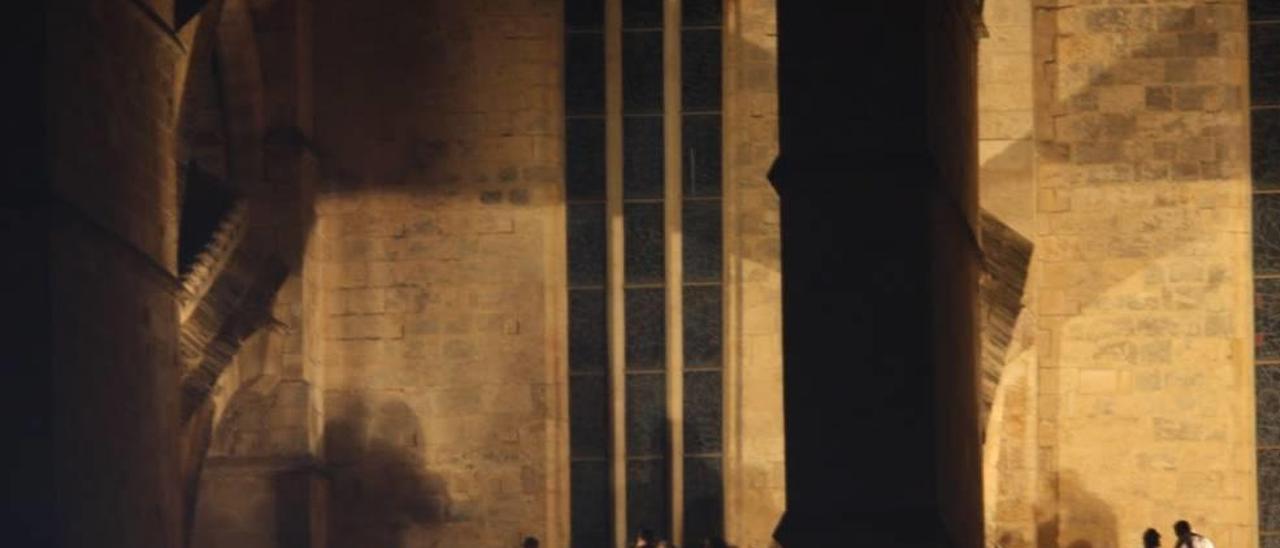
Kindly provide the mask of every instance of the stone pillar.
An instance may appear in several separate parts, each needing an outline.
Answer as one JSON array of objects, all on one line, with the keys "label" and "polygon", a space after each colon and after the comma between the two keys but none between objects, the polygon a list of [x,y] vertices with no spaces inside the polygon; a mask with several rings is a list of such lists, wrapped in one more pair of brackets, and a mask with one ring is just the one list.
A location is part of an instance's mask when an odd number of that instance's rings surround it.
[{"label": "stone pillar", "polygon": [[974,41],[970,2],[933,1],[921,3],[870,1],[840,5],[783,1],[779,7],[779,65],[782,153],[771,177],[781,196],[788,512],[776,535],[787,548],[829,545],[834,538],[897,546],[978,546],[981,541],[979,443],[977,425],[974,325],[977,252],[975,212]]},{"label": "stone pillar", "polygon": [[111,2],[87,0],[34,5],[34,13],[11,14],[24,46],[11,80],[13,87],[36,92],[16,104],[16,119],[5,126],[21,147],[6,165],[6,195],[0,210],[0,243],[8,253],[0,270],[6,350],[0,360],[0,386],[4,387],[6,445],[17,458],[9,467],[10,520],[5,542],[17,546],[179,546],[181,518],[176,448],[177,409],[176,312],[173,302],[176,235],[174,170],[168,155],[172,147],[173,69],[183,49],[166,21],[172,7],[168,2]]}]

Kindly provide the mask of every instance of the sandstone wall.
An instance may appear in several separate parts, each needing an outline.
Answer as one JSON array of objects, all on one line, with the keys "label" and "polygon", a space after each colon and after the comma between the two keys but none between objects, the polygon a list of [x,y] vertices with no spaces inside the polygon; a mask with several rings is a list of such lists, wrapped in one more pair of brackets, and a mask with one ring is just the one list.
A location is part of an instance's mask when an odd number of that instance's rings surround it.
[{"label": "sandstone wall", "polygon": [[567,423],[557,403],[564,392],[564,215],[561,203],[560,54],[560,4],[555,2],[387,2],[376,10],[353,2],[315,1],[316,42],[316,140],[321,151],[322,184],[317,205],[325,379],[323,452],[333,474],[329,535],[333,545],[382,544],[460,546],[515,546],[524,535],[538,536],[548,547],[563,543],[561,506],[565,454],[558,437]]},{"label": "sandstone wall", "polygon": [[[979,189],[981,207],[1026,238],[1034,239],[1036,215],[1034,116],[1032,33],[1032,2],[1028,0],[989,0],[985,5],[984,21],[989,35],[979,42]],[[1035,539],[1036,492],[1036,386],[1034,340],[1035,326],[1034,267],[1022,301],[1023,307],[1003,358],[1004,362],[984,440],[984,517],[987,542],[1005,546],[1026,546]]]},{"label": "sandstone wall", "polygon": [[[224,94],[230,120],[228,177],[254,173],[253,162],[262,162],[261,189],[246,188],[254,199],[283,204],[276,189],[298,184],[309,207],[307,170],[312,153],[319,161],[315,228],[298,244],[290,229],[310,226],[306,212],[254,218],[278,239],[275,249],[300,250],[295,273],[277,294],[273,315],[282,324],[250,337],[218,385],[219,420],[202,485],[197,536],[200,545],[268,546],[280,535],[310,535],[311,544],[507,545],[533,534],[549,546],[564,543],[568,521],[565,275],[561,103],[561,3],[530,1],[477,4],[401,2],[377,11],[337,1],[279,2],[253,11],[255,36],[219,29]],[[777,149],[773,2],[753,1],[728,9],[730,135],[725,141],[731,184],[726,199],[726,238],[730,261],[726,359],[741,365],[728,368],[726,475],[728,535],[742,546],[766,546],[783,504],[777,201],[764,176]],[[260,153],[234,142],[246,115],[265,124]],[[301,494],[329,515],[279,505]],[[311,477],[321,483],[275,480],[280,478]]]},{"label": "sandstone wall", "polygon": [[737,428],[737,446],[727,453],[731,478],[725,494],[728,540],[743,548],[770,547],[772,533],[785,507],[785,476],[782,399],[780,231],[777,196],[765,176],[777,153],[776,16],[773,0],[746,0],[728,3],[733,9],[727,10],[730,78],[726,80],[728,127],[724,143],[728,156],[727,233],[729,304],[738,308],[727,324],[730,333],[726,347],[727,371],[736,399],[725,400],[730,410],[725,422],[728,428]]},{"label": "sandstone wall", "polygon": [[[1004,390],[1002,451],[994,457],[1003,484],[994,501],[997,528],[1027,518],[1026,474],[1003,463],[1026,463],[1027,418],[1034,417],[1037,445],[1034,523],[1037,544],[1113,546],[1136,543],[1147,526],[1167,531],[1174,520],[1186,518],[1221,545],[1256,546],[1256,522],[1250,308],[1249,214],[1244,84],[1246,44],[1242,2],[1074,3],[1040,1],[1032,3],[1035,104],[1034,224],[1035,257],[1028,298],[1034,357],[1012,356],[1008,367],[1029,367],[1026,389],[1013,379]],[[1025,216],[1026,193],[1019,191],[1013,221]],[[994,202],[1007,201],[1008,191],[994,190]]]}]

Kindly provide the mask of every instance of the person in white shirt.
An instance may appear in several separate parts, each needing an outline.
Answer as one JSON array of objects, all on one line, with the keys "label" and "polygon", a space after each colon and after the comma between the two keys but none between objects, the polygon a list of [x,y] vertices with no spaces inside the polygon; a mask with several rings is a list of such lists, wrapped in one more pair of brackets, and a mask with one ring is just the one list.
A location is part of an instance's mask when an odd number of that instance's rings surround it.
[{"label": "person in white shirt", "polygon": [[1173,548],[1215,548],[1213,542],[1206,537],[1196,533],[1192,529],[1188,521],[1184,520],[1180,520],[1174,524],[1174,530],[1178,540]]}]

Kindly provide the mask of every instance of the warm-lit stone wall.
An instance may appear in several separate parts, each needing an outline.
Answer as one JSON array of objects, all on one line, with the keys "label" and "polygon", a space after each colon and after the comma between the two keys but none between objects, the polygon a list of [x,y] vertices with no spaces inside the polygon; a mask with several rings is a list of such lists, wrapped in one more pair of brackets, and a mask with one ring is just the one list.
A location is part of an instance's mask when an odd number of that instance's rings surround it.
[{"label": "warm-lit stone wall", "polygon": [[[1091,544],[1095,546],[1134,545],[1148,526],[1168,532],[1173,521],[1186,518],[1221,545],[1256,546],[1250,278],[1244,5],[1238,2],[1077,3],[1031,1],[1034,165],[1017,177],[1032,189],[1013,191],[996,163],[1013,155],[984,153],[983,203],[1020,230],[1027,229],[1036,246],[1024,315],[1021,343],[1033,345],[1025,357],[1014,344],[988,439],[988,493],[989,542],[1004,540],[1007,546]],[[1012,96],[988,73],[980,93],[992,96],[983,109],[984,146],[994,140],[995,102]],[[992,1],[992,46],[982,60],[993,68],[1007,28],[996,20],[1005,2]],[[1028,441],[1035,439],[1034,486],[1027,486]],[[1028,195],[1034,198],[1034,214],[1027,215]],[[1000,138],[1020,139],[1016,131]]]},{"label": "warm-lit stone wall", "polygon": [[536,535],[549,545],[562,543],[564,451],[560,437],[567,423],[558,403],[564,394],[564,243],[561,195],[560,64],[560,5],[554,2],[389,2],[376,9],[342,0],[315,1],[316,67],[317,140],[322,151],[317,233],[320,238],[325,378],[323,456],[332,477],[328,533],[331,545],[476,546],[516,545],[524,535]]},{"label": "warm-lit stone wall", "polygon": [[[195,531],[196,546],[367,545],[507,546],[531,534],[550,547],[567,544],[569,522],[566,255],[563,149],[563,4],[543,1],[487,2],[395,1],[375,9],[339,0],[281,1],[237,14],[238,2],[227,3],[217,36],[224,112],[213,116],[261,118],[261,151],[235,144],[237,123],[229,123],[228,176],[235,182],[237,168],[263,179],[262,191],[247,187],[251,199],[278,207],[279,217],[255,217],[293,272],[275,297],[274,324],[247,339],[214,392],[217,421],[203,475]],[[767,547],[784,504],[778,199],[764,176],[777,152],[776,38],[773,1],[749,0],[725,5],[725,391],[725,535],[737,547]],[[294,188],[315,222],[272,190]],[[314,190],[310,182],[311,159],[319,166]]]},{"label": "warm-lit stone wall", "polygon": [[771,535],[785,506],[785,481],[782,394],[780,232],[777,195],[765,176],[777,153],[776,24],[774,0],[743,0],[727,2],[726,20],[729,77],[726,81],[728,128],[724,144],[729,159],[726,184],[729,221],[726,240],[729,262],[727,284],[733,312],[726,323],[729,334],[726,355],[729,411],[724,424],[737,432],[726,439],[735,445],[726,454],[731,478],[726,486],[726,534],[732,544],[745,548],[771,547]]},{"label": "warm-lit stone wall", "polygon": [[[1027,239],[1035,239],[1035,164],[1032,19],[1032,0],[987,0],[983,19],[989,35],[979,42],[979,192],[981,207]],[[1013,329],[1013,338],[1003,356],[1003,365],[984,439],[984,521],[987,541],[1000,546],[1027,546],[1035,537],[1036,480],[1035,359],[1034,343],[1035,323],[1034,291],[1024,291],[1023,308]],[[1035,284],[1033,268],[1028,288]]]},{"label": "warm-lit stone wall", "polygon": [[[561,6],[559,2],[401,2],[376,12],[345,2],[323,1],[315,3],[316,71],[317,138],[322,170],[316,234],[323,341],[324,425],[322,457],[332,475],[328,536],[337,543],[397,541],[409,545],[507,546],[530,534],[553,546],[567,542],[566,272],[563,194]],[[739,546],[765,546],[781,512],[783,493],[777,201],[764,176],[776,152],[776,104],[772,2],[735,2],[726,12],[729,117],[727,195],[730,308],[726,404],[734,408],[727,417],[726,532]]]}]

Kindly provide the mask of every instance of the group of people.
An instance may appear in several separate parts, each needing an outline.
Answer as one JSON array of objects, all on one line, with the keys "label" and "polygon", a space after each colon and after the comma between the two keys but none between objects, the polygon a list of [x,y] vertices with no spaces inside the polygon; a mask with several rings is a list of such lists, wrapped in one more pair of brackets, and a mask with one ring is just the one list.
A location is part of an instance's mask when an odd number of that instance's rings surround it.
[{"label": "group of people", "polygon": [[[1193,531],[1189,522],[1185,520],[1178,520],[1173,527],[1177,540],[1172,548],[1215,548],[1213,542],[1208,538]],[[642,529],[637,535],[635,541],[629,548],[676,548],[674,544],[667,540],[657,538],[652,530]],[[1143,548],[1157,548],[1161,546],[1161,536],[1155,528],[1149,528],[1143,534]],[[725,541],[717,537],[712,537],[702,541],[698,548],[728,548]],[[523,548],[540,548],[537,538],[527,537],[522,544]]]},{"label": "group of people", "polygon": [[[667,540],[657,539],[652,530],[644,529],[637,534],[635,542],[630,546],[633,548],[675,548],[675,544]],[[702,541],[698,548],[728,548],[727,543],[722,539],[718,537],[711,537]],[[522,544],[522,548],[539,548],[540,544],[537,538],[533,537],[526,537]]]},{"label": "group of people", "polygon": [[[1179,519],[1173,526],[1177,540],[1173,548],[1215,548],[1213,542],[1206,537],[1193,531],[1188,521]],[[1161,536],[1155,528],[1149,528],[1143,534],[1143,548],[1153,548],[1161,546],[1160,540]]]},{"label": "group of people", "polygon": [[[637,537],[631,548],[676,548],[675,544],[667,540],[657,538],[653,531],[648,529],[643,529],[638,532]],[[712,537],[702,540],[697,548],[728,548],[726,542],[722,539],[718,537]]]}]

